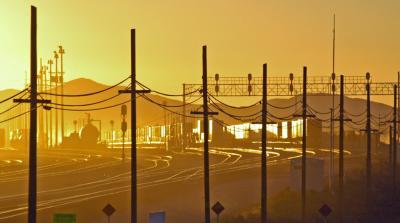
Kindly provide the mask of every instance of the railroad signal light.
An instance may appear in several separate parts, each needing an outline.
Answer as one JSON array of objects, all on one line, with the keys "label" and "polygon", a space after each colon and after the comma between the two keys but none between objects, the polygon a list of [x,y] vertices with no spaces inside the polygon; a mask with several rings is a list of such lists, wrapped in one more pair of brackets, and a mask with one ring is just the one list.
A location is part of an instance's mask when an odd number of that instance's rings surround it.
[{"label": "railroad signal light", "polygon": [[219,80],[219,74],[217,72],[215,75],[215,81],[218,82]]},{"label": "railroad signal light", "polygon": [[127,106],[126,105],[122,105],[121,108],[121,115],[124,116],[127,114]]},{"label": "railroad signal light", "polygon": [[127,123],[124,119],[121,123],[121,131],[125,133],[127,130]]},{"label": "railroad signal light", "polygon": [[250,82],[252,79],[252,74],[250,72],[248,75],[248,81]]}]

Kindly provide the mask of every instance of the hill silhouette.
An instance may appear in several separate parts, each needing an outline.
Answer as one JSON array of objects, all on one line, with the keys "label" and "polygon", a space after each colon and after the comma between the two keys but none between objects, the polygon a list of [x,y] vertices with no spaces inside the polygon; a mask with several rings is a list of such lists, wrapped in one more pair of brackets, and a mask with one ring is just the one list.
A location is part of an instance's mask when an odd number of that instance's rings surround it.
[{"label": "hill silhouette", "polygon": [[[127,86],[118,86],[98,94],[82,97],[64,97],[64,105],[78,105],[92,103],[110,98],[113,98],[100,104],[86,106],[64,106],[65,109],[93,109],[106,107],[129,101],[131,95],[127,94],[117,95],[119,90],[125,89]],[[87,115],[84,113],[90,113],[91,118],[102,121],[102,127],[103,131],[110,131],[110,122],[112,119],[115,123],[115,129],[119,129],[121,118],[119,106],[108,109],[92,111],[65,111],[65,122],[66,134],[71,133],[74,129],[73,121],[77,120],[79,124],[86,120]],[[148,101],[142,97],[137,97],[137,114],[138,126],[164,123],[164,109]],[[295,97],[270,99],[269,102],[268,110],[272,115],[280,117],[291,117],[292,113],[301,113],[301,95]],[[89,79],[81,78],[64,83],[64,94],[84,94],[90,92],[95,92],[109,87],[108,85],[102,84]],[[329,119],[330,114],[327,114],[332,106],[332,95],[308,95],[308,105],[317,111],[323,113],[318,115],[322,119]],[[365,114],[358,116],[350,116],[363,113],[366,109],[366,99],[345,97],[345,109],[348,113],[346,115],[356,121],[361,121],[365,119]],[[261,103],[250,108],[236,109],[224,105],[217,102],[219,107],[232,114],[245,116],[256,113],[261,110]],[[382,115],[382,119],[389,119],[383,115],[391,114],[392,107],[381,103],[371,101],[371,111],[374,116]],[[171,98],[161,96],[154,94],[149,94],[146,96],[157,103],[178,106],[182,103],[182,97]],[[240,122],[220,112],[216,118],[228,124],[238,123]],[[202,100],[198,100],[197,102],[187,106],[186,113],[190,117],[190,110],[202,110],[201,106]],[[10,89],[0,91],[0,100],[18,92],[18,90]],[[5,119],[9,116],[19,114],[20,110],[16,108],[9,112],[0,116],[0,121]],[[0,113],[11,106],[13,106],[12,101],[8,101],[0,105]],[[60,98],[56,101],[54,97],[44,95],[41,97],[51,99],[53,103],[61,103]],[[174,107],[169,109],[177,113],[182,113],[182,107]],[[128,111],[127,122],[130,129],[130,107],[127,103]],[[200,96],[197,95],[187,99],[187,103],[193,101]],[[335,107],[337,108],[339,104],[339,96],[335,96]],[[179,120],[181,115],[169,115],[169,119],[173,118]],[[275,107],[291,107],[281,109]],[[126,85],[131,81],[129,80],[124,83]],[[53,110],[53,119],[55,114],[55,110]],[[212,111],[217,109],[211,107]],[[56,104],[51,106],[59,107]],[[276,120],[272,116],[271,120]],[[290,106],[296,104],[297,101],[297,106]],[[338,108],[335,113],[338,114]],[[5,126],[4,122],[1,126]],[[58,92],[60,95],[60,88]],[[166,113],[171,114],[171,112]]]}]

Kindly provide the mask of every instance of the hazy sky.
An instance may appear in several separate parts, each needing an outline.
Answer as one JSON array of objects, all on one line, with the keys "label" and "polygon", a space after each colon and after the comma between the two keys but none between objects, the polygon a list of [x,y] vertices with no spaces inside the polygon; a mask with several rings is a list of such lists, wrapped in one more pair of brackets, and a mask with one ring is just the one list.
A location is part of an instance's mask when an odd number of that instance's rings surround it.
[{"label": "hazy sky", "polygon": [[400,1],[396,0],[266,0],[35,0],[0,0],[0,25],[1,29],[0,42],[0,89],[9,88],[22,88],[25,78],[25,71],[29,71],[29,36],[30,4],[38,6],[38,38],[39,56],[47,61],[60,43],[66,50],[65,60],[66,80],[84,77],[104,83],[115,83],[130,74],[129,34],[131,28],[137,28],[137,63],[138,79],[159,90],[171,92],[181,92],[182,83],[201,82],[201,45],[208,44],[209,60],[209,76],[217,72],[226,76],[243,76],[250,72],[256,75],[261,75],[262,63],[268,62],[270,75],[288,75],[291,71],[300,76],[303,64],[308,66],[310,75],[330,74],[332,70],[332,35],[333,13],[336,13],[337,46],[336,71],[348,75],[364,75],[366,71],[370,72],[375,80],[395,80],[400,66]]}]

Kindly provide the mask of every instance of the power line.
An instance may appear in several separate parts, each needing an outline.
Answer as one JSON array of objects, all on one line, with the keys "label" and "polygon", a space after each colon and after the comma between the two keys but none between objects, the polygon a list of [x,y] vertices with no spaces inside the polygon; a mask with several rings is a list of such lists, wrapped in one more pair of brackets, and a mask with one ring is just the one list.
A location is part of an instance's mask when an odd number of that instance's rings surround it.
[{"label": "power line", "polygon": [[107,91],[120,85],[126,81],[131,77],[129,75],[128,77],[116,84],[108,87],[104,89],[97,91],[88,93],[80,94],[59,94],[48,92],[41,92],[38,94],[43,95],[57,96],[62,97],[80,97],[89,96],[101,93]]},{"label": "power line", "polygon": [[241,109],[250,108],[255,106],[259,104],[261,104],[261,100],[256,102],[256,103],[250,105],[244,106],[235,106],[227,104],[218,99],[214,96],[210,94],[208,94],[208,95],[219,103],[227,107],[235,109]]},{"label": "power line", "polygon": [[9,97],[4,99],[0,101],[0,105],[1,104],[14,98],[15,97],[16,97],[24,92],[28,90],[28,88],[26,88],[21,91],[11,96],[9,96]]},{"label": "power line", "polygon": [[[0,115],[2,115],[6,113],[20,105],[22,104],[20,103],[19,103],[12,105],[12,106],[5,110],[1,112],[0,111]],[[28,92],[26,92],[19,98],[23,98]]]},{"label": "power line", "polygon": [[159,103],[158,103],[144,95],[142,95],[143,98],[148,101],[168,111],[177,115],[183,116],[189,118],[199,118],[197,117],[184,114],[174,111],[163,105]]},{"label": "power line", "polygon": [[153,92],[164,96],[173,97],[177,97],[190,95],[194,93],[199,91],[200,89],[193,90],[192,92],[189,92],[185,94],[175,94],[165,93],[155,90],[152,89],[148,87],[140,82],[136,80],[136,83],[142,87],[146,89],[151,90],[152,94]]},{"label": "power line", "polygon": [[17,115],[4,120],[0,121],[0,124],[7,122],[19,117],[29,113],[34,110],[38,109],[39,108],[43,106],[41,105],[35,108],[36,109],[31,109],[31,110],[21,113]]}]

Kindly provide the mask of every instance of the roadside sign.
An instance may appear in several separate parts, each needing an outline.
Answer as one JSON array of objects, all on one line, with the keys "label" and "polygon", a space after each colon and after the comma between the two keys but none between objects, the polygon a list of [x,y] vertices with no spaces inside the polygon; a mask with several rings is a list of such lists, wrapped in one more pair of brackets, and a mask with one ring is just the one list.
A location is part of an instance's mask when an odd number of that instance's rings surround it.
[{"label": "roadside sign", "polygon": [[109,217],[116,211],[114,207],[110,204],[108,204],[103,208],[103,212]]},{"label": "roadside sign", "polygon": [[166,219],[166,213],[163,211],[159,211],[161,212],[154,212],[149,214],[149,223],[165,223]]},{"label": "roadside sign", "polygon": [[323,204],[319,210],[319,212],[323,217],[327,218],[332,211],[332,210],[328,205],[324,204]]},{"label": "roadside sign", "polygon": [[218,201],[219,202],[217,202],[213,205],[212,209],[216,215],[218,215],[225,209],[222,204]]},{"label": "roadside sign", "polygon": [[57,213],[53,215],[53,223],[76,223],[76,214],[61,213]]},{"label": "roadside sign", "polygon": [[213,205],[212,209],[217,216],[217,223],[219,223],[219,216],[223,211],[225,209],[223,205],[218,201],[219,202],[217,202]]}]

